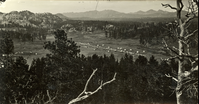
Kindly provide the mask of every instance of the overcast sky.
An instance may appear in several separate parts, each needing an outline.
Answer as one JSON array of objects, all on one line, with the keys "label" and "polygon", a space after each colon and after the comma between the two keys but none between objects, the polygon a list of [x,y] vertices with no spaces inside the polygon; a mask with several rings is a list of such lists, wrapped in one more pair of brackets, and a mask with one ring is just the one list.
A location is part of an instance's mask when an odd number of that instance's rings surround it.
[{"label": "overcast sky", "polygon": [[[71,1],[61,0],[6,0],[6,2],[1,4],[0,5],[0,12],[9,13],[7,12],[13,11],[17,11],[28,10],[35,13],[41,13],[46,12],[55,13],[74,12],[81,12],[95,10],[101,11],[104,10],[115,10],[121,12],[129,13],[130,12],[136,12],[140,10],[145,11],[149,10],[150,9],[159,10],[159,9],[167,11],[175,11],[168,8],[165,8],[161,6],[161,3],[167,3],[172,5],[175,6],[176,4],[175,0],[167,0],[163,1],[157,0],[143,1],[145,0],[139,1],[115,1],[109,0],[111,1],[106,0],[102,1],[103,0],[98,1],[90,0]],[[187,0],[182,0],[185,1],[187,2]]]}]

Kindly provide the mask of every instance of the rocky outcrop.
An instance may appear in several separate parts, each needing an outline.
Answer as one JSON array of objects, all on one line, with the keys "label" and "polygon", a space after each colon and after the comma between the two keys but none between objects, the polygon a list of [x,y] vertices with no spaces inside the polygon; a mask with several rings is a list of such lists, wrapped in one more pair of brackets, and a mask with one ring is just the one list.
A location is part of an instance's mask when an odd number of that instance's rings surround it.
[{"label": "rocky outcrop", "polygon": [[42,27],[46,28],[48,27],[52,27],[53,24],[59,23],[63,21],[59,16],[51,14],[52,13],[33,13],[29,11],[25,10],[27,11],[23,11],[17,12],[19,11],[13,11],[9,13],[6,13],[2,15],[2,22],[0,23],[4,24],[8,24],[13,23],[18,24],[22,26],[27,26],[38,27]]}]

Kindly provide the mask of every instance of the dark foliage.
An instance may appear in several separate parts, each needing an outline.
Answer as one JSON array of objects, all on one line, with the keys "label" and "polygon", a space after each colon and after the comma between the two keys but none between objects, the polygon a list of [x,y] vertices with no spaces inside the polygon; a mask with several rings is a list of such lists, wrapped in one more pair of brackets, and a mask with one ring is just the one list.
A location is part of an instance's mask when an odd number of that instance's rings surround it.
[{"label": "dark foliage", "polygon": [[50,93],[50,96],[57,96],[53,102],[58,103],[67,103],[72,99],[78,96],[79,93],[81,93],[87,80],[94,69],[97,68],[98,70],[92,79],[88,87],[88,90],[93,91],[100,85],[101,81],[105,81],[110,80],[115,72],[119,73],[118,74],[115,81],[109,85],[105,86],[99,92],[85,100],[79,102],[80,104],[91,103],[95,104],[108,103],[168,103],[176,101],[175,96],[173,93],[174,89],[173,89],[176,85],[171,78],[166,77],[165,74],[175,74],[177,64],[174,60],[169,63],[162,61],[160,64],[153,55],[149,60],[145,56],[140,56],[135,60],[132,55],[126,54],[124,56],[119,62],[112,53],[110,56],[105,55],[103,56],[99,56],[95,54],[91,56],[86,57],[79,54],[80,50],[76,43],[70,39],[67,38],[67,34],[62,30],[57,30],[55,33],[55,41],[51,42],[45,42],[44,48],[48,49],[51,53],[42,58],[34,59],[30,67],[26,64],[26,60],[22,57],[19,57],[15,59],[11,58],[12,57],[2,59],[5,66],[0,68],[0,81],[2,82],[0,85],[0,103],[13,103],[17,101],[18,103],[27,102],[31,102],[34,98],[34,103],[43,103],[49,100],[46,93],[47,89]]},{"label": "dark foliage", "polygon": [[0,45],[1,43],[0,48],[0,55],[4,54],[8,54],[6,55],[14,53],[14,45],[12,40],[9,34],[2,34],[0,33],[1,34],[0,39]]}]

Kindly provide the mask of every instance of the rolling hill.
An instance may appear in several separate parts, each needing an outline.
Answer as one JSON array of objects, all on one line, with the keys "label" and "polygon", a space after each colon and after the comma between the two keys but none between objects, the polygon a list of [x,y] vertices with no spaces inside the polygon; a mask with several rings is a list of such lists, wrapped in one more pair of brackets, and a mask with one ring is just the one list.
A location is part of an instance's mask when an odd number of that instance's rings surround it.
[{"label": "rolling hill", "polygon": [[60,17],[51,13],[34,13],[26,10],[24,11],[14,11],[7,13],[5,13],[1,14],[1,19],[0,17],[1,24],[7,24],[14,23],[22,26],[29,25],[27,26],[38,27],[52,27],[52,23],[53,24],[59,23],[63,21]]},{"label": "rolling hill", "polygon": [[[112,10],[94,11],[81,12],[77,12],[61,13],[65,16],[72,19],[77,19],[90,20],[88,19],[97,20],[102,20],[119,19],[129,19],[133,18],[131,19],[144,18],[174,18],[176,17],[176,13],[175,12],[171,12],[160,10],[158,10],[156,11],[151,9],[147,11],[140,11],[132,13],[125,13],[119,12]],[[184,11],[183,10],[182,15],[185,15],[186,13],[186,11]]]}]

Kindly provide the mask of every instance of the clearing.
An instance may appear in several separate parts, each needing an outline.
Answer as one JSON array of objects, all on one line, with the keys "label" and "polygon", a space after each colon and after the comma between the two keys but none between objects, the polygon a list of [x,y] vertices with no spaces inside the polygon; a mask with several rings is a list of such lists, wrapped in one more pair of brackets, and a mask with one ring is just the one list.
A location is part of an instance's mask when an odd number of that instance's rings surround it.
[{"label": "clearing", "polygon": [[[80,53],[85,55],[86,56],[90,56],[94,54],[101,55],[107,54],[106,55],[114,54],[115,56],[118,60],[122,57],[123,57],[125,53],[131,54],[134,56],[134,60],[139,55],[143,55],[149,58],[153,55],[159,60],[159,59],[163,58],[168,58],[168,56],[164,55],[161,50],[158,46],[145,47],[140,45],[139,43],[139,39],[122,39],[124,40],[118,39],[112,39],[106,38],[104,33],[100,31],[97,31],[93,33],[85,33],[83,34],[79,32],[74,32],[68,33],[68,38],[72,38],[77,44],[80,48],[81,52]],[[32,60],[36,58],[40,58],[46,55],[49,51],[44,49],[43,46],[44,41],[37,40],[33,42],[22,42],[14,41],[15,52],[15,56],[22,56],[26,59],[28,64],[31,65]],[[52,35],[48,35],[46,41],[52,41],[54,40],[54,36]]]}]

